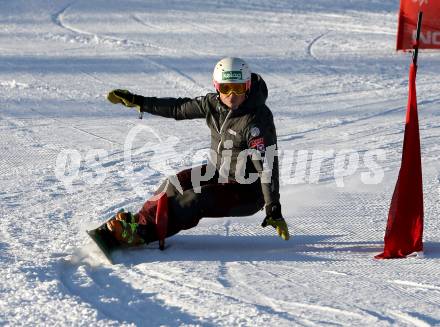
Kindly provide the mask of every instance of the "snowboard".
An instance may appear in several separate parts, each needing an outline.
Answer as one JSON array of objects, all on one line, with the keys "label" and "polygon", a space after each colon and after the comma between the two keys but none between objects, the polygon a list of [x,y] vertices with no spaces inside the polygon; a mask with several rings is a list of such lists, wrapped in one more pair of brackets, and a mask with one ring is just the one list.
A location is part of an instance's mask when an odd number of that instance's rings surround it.
[{"label": "snowboard", "polygon": [[120,245],[118,241],[114,239],[107,227],[106,224],[104,224],[95,229],[86,231],[89,236],[94,242],[104,255],[110,264],[114,264],[112,257],[112,252],[118,248],[120,248]]},{"label": "snowboard", "polygon": [[[165,250],[165,240],[168,228],[168,205],[166,193],[162,192],[152,198],[145,203],[143,209],[145,213],[144,217],[147,216],[149,211],[153,208],[155,211],[155,217],[153,222],[151,222],[154,226],[160,250]],[[105,256],[110,264],[114,264],[112,257],[112,253],[114,250],[124,248],[119,241],[115,239],[109,230],[106,223],[105,223],[95,229],[87,231],[87,233]],[[144,221],[139,221],[140,226],[147,226],[147,222],[144,218]],[[138,232],[142,239],[142,227]],[[124,213],[124,208],[119,211]]]}]

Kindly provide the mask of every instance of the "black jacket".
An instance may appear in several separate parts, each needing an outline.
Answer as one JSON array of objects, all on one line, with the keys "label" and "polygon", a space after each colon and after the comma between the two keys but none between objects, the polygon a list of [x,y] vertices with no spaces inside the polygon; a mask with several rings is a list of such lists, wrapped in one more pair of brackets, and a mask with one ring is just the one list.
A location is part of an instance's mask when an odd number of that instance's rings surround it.
[{"label": "black jacket", "polygon": [[[208,93],[207,95],[195,98],[166,98],[144,97],[141,111],[178,120],[188,119],[205,118],[211,132],[211,161],[222,176],[227,179],[243,183],[251,173],[258,173],[266,206],[279,202],[279,176],[278,159],[276,153],[277,141],[276,132],[271,111],[265,104],[268,94],[266,83],[258,74],[252,74],[251,89],[245,102],[238,108],[234,110],[230,110],[221,102],[217,93]],[[244,151],[250,149],[256,150],[261,155],[251,159]]]}]

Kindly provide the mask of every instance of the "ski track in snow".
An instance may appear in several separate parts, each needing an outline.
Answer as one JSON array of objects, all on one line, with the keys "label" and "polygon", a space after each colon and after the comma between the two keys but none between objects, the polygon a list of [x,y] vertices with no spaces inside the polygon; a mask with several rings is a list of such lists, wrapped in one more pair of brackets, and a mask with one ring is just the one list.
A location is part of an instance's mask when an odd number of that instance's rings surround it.
[{"label": "ski track in snow", "polygon": [[[53,17],[53,21],[62,28],[63,28],[76,34],[81,37],[92,38],[99,41],[109,42],[110,44],[119,46],[120,45],[128,45],[128,47],[138,47],[142,48],[147,47],[155,49],[169,51],[173,49],[157,46],[150,43],[146,44],[142,42],[138,42],[125,39],[119,39],[112,37],[102,36],[95,34],[73,27],[65,22],[64,18],[65,14],[76,2],[73,2],[57,13]],[[204,88],[187,75],[183,73],[177,69],[167,65],[162,64],[146,56],[140,56],[140,57],[149,61],[153,65],[165,70],[170,70],[178,76],[173,79],[181,83],[187,84],[188,79],[192,87],[192,83],[203,90]],[[195,52],[194,55],[199,55],[202,53]],[[189,90],[192,88],[190,87],[187,89]]]},{"label": "ski track in snow", "polygon": [[[99,326],[119,325],[186,326],[320,326],[324,325],[413,326],[440,325],[439,242],[439,194],[440,122],[438,89],[440,60],[433,54],[421,53],[418,80],[419,114],[422,143],[425,201],[425,259],[378,261],[372,257],[381,251],[388,207],[400,163],[407,92],[407,69],[410,57],[393,52],[397,5],[391,1],[373,1],[367,8],[362,1],[308,2],[301,0],[272,2],[260,1],[164,1],[157,3],[130,1],[60,1],[21,1],[0,4],[2,12],[8,13],[0,23],[0,99],[0,168],[1,180],[0,203],[0,272],[4,278],[0,285],[0,325],[76,325]],[[103,222],[121,208],[138,211],[149,191],[138,194],[124,163],[124,141],[131,127],[143,125],[154,129],[154,135],[144,135],[134,146],[133,167],[136,175],[154,168],[147,160],[155,151],[138,152],[152,136],[162,141],[176,135],[180,140],[176,147],[188,155],[209,147],[209,132],[201,121],[176,122],[150,116],[139,122],[134,111],[108,104],[103,96],[112,88],[126,88],[150,96],[196,96],[210,91],[212,65],[223,55],[244,56],[269,85],[269,106],[274,112],[281,150],[335,150],[354,149],[362,155],[368,150],[385,149],[384,180],[377,185],[362,185],[360,178],[361,168],[339,188],[335,184],[332,159],[324,159],[317,183],[281,186],[282,207],[293,236],[289,243],[277,239],[273,230],[260,228],[263,212],[250,217],[201,220],[198,227],[167,240],[170,247],[162,253],[153,245],[115,253],[116,266],[109,266],[83,232]],[[69,189],[53,173],[59,152],[72,149],[81,154],[80,170]],[[99,162],[85,162],[86,152],[95,149],[106,150]],[[151,190],[165,175],[158,172],[140,186]],[[180,158],[171,163],[176,172],[188,164]],[[106,177],[100,184],[93,184],[95,172],[104,172]],[[305,160],[308,175],[313,173],[311,154]],[[157,158],[169,169],[167,152]],[[291,172],[281,171],[287,179]]]},{"label": "ski track in snow", "polygon": [[[324,32],[326,33],[322,33],[316,37],[308,44],[307,49],[307,54],[315,60],[318,65],[317,64],[318,67],[316,67],[315,65],[315,68],[322,71],[322,69],[318,66],[322,66],[322,64],[318,57],[314,54],[313,48],[319,40],[326,36],[330,32]],[[328,68],[322,72],[324,73],[328,73],[337,74],[337,72],[336,70],[331,68]]]}]

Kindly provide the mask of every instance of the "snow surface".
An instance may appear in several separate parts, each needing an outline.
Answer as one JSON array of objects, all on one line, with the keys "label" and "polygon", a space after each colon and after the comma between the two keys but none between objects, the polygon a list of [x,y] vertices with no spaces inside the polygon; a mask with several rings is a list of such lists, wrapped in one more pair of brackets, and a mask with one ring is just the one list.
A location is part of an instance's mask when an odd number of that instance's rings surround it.
[{"label": "snow surface", "polygon": [[[274,2],[262,0],[124,1],[18,0],[0,2],[0,223],[0,325],[28,325],[263,326],[324,325],[417,326],[440,325],[440,232],[439,218],[440,97],[440,58],[436,52],[419,54],[418,92],[425,193],[425,258],[379,261],[372,258],[382,250],[387,214],[400,163],[407,95],[407,80],[410,55],[394,52],[398,1],[382,0],[282,0]],[[113,88],[126,88],[147,96],[198,96],[212,90],[210,78],[215,61],[226,55],[242,56],[267,82],[270,92],[268,103],[275,115],[280,147],[284,152],[282,195],[283,210],[294,238],[286,242],[275,236],[274,230],[260,228],[263,211],[251,217],[202,220],[198,227],[167,240],[170,247],[162,253],[155,246],[115,253],[115,266],[108,266],[84,231],[100,224],[122,207],[136,212],[164,176],[197,163],[194,154],[209,149],[208,130],[202,120],[180,122],[148,115],[138,121],[136,112],[107,102],[104,95]],[[151,151],[134,151],[130,171],[124,161],[124,144],[133,128],[139,132],[135,146],[173,141],[174,148],[151,155]],[[335,180],[335,155],[326,156],[324,151],[353,154],[354,168],[348,177]],[[367,152],[377,150],[382,176],[377,184],[365,185],[365,173],[370,172],[362,160]],[[288,162],[307,167],[306,175],[295,179]],[[312,164],[322,158],[322,167]]]}]

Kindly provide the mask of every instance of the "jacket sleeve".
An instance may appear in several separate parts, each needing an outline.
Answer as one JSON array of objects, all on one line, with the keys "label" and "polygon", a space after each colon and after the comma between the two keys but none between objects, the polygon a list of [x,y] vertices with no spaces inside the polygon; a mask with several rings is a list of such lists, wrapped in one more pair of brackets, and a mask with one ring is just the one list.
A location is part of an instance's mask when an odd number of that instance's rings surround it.
[{"label": "jacket sleeve", "polygon": [[166,98],[144,97],[141,109],[142,112],[147,112],[151,114],[169,118],[173,118],[177,120],[189,119],[204,118],[206,117],[206,97],[201,96],[193,99],[189,98]]},{"label": "jacket sleeve", "polygon": [[263,196],[266,206],[279,203],[280,199],[279,188],[279,168],[277,148],[277,140],[275,127],[272,120],[264,123],[254,123],[249,125],[245,133],[248,143],[248,147],[253,152],[257,151],[258,156],[252,158],[252,162],[260,177]]}]

